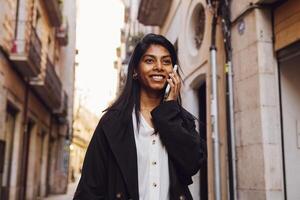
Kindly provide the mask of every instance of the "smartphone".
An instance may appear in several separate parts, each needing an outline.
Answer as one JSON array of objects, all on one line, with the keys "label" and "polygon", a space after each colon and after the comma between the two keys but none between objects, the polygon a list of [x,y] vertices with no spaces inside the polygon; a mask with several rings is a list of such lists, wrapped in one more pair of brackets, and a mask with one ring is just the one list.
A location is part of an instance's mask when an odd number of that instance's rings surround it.
[{"label": "smartphone", "polygon": [[[165,90],[164,96],[164,100],[167,99],[168,96],[170,92],[171,87],[170,87],[169,83],[168,83]],[[175,63],[173,70],[175,73],[177,71],[178,67],[177,63],[176,65]]]}]

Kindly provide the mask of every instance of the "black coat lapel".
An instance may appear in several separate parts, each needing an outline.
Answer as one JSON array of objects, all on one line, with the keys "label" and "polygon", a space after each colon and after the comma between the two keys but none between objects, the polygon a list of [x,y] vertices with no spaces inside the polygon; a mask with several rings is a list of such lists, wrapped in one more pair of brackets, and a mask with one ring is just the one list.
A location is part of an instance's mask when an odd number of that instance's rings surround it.
[{"label": "black coat lapel", "polygon": [[103,128],[109,144],[123,175],[127,188],[131,198],[135,200],[139,200],[138,183],[137,155],[132,122],[132,118],[125,126],[120,119],[115,118],[103,124]]}]

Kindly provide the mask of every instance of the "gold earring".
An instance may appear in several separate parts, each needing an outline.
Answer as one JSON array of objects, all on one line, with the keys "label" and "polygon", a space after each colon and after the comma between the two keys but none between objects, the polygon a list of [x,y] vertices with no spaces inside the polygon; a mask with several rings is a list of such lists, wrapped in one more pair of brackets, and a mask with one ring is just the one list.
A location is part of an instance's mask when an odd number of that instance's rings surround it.
[{"label": "gold earring", "polygon": [[135,71],[133,74],[133,79],[136,80],[138,75]]}]

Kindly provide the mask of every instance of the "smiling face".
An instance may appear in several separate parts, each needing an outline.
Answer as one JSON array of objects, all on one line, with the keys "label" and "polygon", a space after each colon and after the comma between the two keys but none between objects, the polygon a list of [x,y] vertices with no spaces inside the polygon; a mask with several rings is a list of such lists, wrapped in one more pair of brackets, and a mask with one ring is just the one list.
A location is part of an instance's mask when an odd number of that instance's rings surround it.
[{"label": "smiling face", "polygon": [[161,93],[166,83],[170,73],[172,72],[173,66],[171,56],[168,50],[164,47],[160,45],[156,44],[152,44],[141,58],[141,59],[139,63],[137,74],[138,72],[138,78],[141,85],[141,90],[147,92],[156,93]]}]

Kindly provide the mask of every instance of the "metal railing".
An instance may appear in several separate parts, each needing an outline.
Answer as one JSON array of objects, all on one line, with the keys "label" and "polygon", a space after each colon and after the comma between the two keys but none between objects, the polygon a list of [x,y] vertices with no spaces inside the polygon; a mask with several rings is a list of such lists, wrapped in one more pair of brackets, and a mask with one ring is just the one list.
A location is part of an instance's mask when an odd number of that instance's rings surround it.
[{"label": "metal railing", "polygon": [[29,69],[27,70],[34,71],[36,72],[34,73],[39,73],[41,68],[41,61],[42,53],[41,48],[42,50],[42,44],[37,33],[37,31],[35,27],[33,27],[29,21],[17,21],[16,23],[17,29],[16,33],[15,38],[12,42],[10,50],[10,53],[12,61],[14,61],[18,62],[17,65],[28,65],[33,69]]},{"label": "metal railing", "polygon": [[46,71],[46,77],[45,83],[46,83],[48,87],[50,87],[51,96],[53,96],[55,101],[56,103],[56,101],[60,103],[61,99],[61,95],[62,85],[60,78],[58,77],[53,64],[51,60],[47,56]]},{"label": "metal railing", "polygon": [[35,66],[40,66],[41,60],[41,54],[42,44],[38,36],[35,28],[33,27],[31,27],[31,32],[29,46],[28,58],[33,62]]}]

